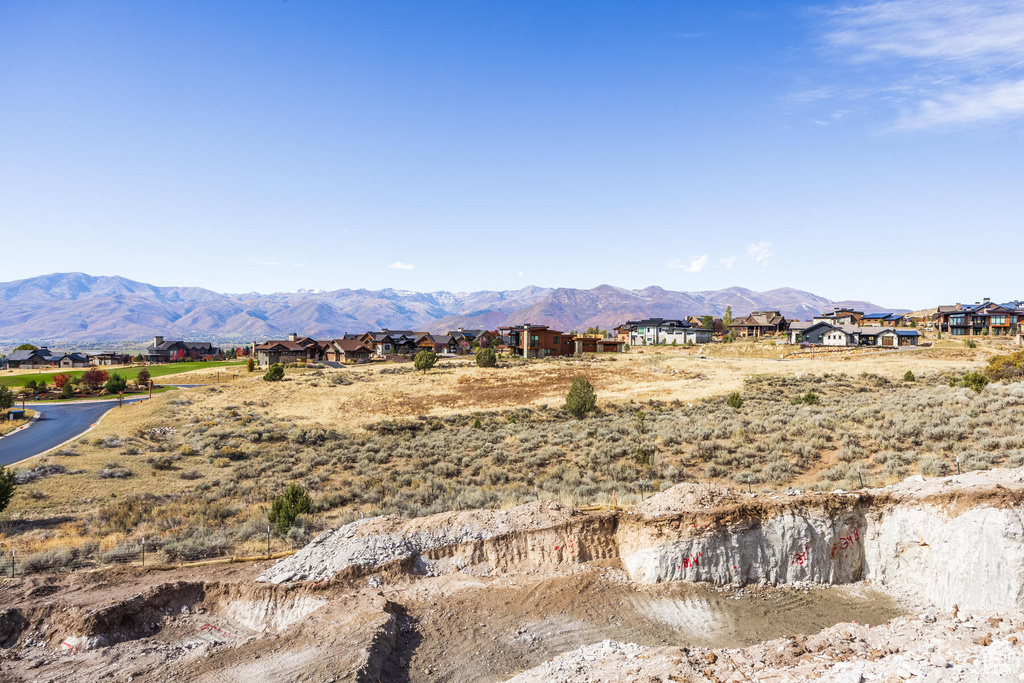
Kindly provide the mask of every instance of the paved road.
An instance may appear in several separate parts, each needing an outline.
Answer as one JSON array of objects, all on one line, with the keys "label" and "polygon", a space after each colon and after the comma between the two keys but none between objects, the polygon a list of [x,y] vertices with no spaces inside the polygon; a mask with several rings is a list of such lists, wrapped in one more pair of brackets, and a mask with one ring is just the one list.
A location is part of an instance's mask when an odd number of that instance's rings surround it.
[{"label": "paved road", "polygon": [[84,432],[104,414],[117,405],[116,401],[102,401],[67,404],[51,404],[40,406],[29,405],[35,410],[41,411],[44,415],[28,428],[15,433],[0,440],[0,466],[5,466],[46,451]]}]

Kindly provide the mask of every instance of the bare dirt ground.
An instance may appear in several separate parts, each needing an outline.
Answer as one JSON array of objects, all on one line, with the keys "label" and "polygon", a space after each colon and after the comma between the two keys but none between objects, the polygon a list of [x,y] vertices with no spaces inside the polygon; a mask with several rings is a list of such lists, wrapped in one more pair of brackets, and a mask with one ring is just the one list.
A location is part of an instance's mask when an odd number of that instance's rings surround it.
[{"label": "bare dirt ground", "polygon": [[783,635],[809,634],[842,620],[878,624],[903,613],[893,598],[861,587],[726,589],[680,584],[634,587],[620,570],[598,564],[575,566],[571,571],[516,577],[443,576],[411,580],[405,576],[384,586],[339,584],[274,587],[250,582],[262,566],[185,569],[167,572],[105,571],[76,576],[8,582],[0,591],[5,607],[0,622],[0,681],[176,680],[217,681],[244,680],[500,681],[573,649],[611,638],[649,646],[740,647]]}]

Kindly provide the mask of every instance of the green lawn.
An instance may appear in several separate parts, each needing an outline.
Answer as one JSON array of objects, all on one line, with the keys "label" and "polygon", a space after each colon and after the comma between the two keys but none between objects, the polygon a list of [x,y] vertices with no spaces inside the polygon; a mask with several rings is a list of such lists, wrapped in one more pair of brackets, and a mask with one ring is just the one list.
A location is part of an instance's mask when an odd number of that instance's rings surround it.
[{"label": "green lawn", "polygon": [[[202,362],[198,361],[132,367],[113,370],[102,368],[109,373],[115,372],[126,379],[135,379],[143,367],[149,371],[152,378],[183,373],[195,370],[211,368],[240,366],[245,364],[245,361]],[[20,374],[0,378],[0,385],[11,387],[21,387],[31,380],[45,380],[48,385],[52,385],[52,376],[58,372],[48,372],[44,373]],[[81,377],[87,370],[68,370],[64,372],[75,377]]]}]

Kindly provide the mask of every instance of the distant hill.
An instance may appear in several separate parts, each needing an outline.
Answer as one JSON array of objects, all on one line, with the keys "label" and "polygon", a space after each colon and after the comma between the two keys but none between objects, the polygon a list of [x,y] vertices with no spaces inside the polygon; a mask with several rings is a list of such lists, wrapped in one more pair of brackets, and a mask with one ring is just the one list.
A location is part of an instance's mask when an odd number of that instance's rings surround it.
[{"label": "distant hill", "polygon": [[223,294],[196,287],[160,287],[119,277],[100,277],[79,273],[58,273],[0,284],[0,341],[36,341],[50,344],[144,339],[157,335],[173,338],[210,338],[224,342],[280,337],[293,331],[323,339],[382,327],[440,332],[460,327],[493,329],[501,325],[524,323],[546,324],[567,331],[596,326],[609,329],[629,319],[652,316],[721,315],[729,305],[735,317],[756,310],[780,310],[787,318],[805,319],[836,306],[850,306],[866,312],[888,311],[903,312],[860,301],[835,301],[804,291],[788,288],[759,292],[737,287],[715,291],[677,292],[653,286],[638,291],[605,285],[589,289],[527,287],[517,290],[465,292],[461,293],[349,289],[265,294]]}]

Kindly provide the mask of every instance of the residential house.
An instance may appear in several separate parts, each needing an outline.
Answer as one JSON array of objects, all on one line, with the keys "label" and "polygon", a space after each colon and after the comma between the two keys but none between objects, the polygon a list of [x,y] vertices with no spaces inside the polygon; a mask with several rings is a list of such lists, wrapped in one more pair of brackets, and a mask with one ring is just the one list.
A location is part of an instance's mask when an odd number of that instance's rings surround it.
[{"label": "residential house", "polygon": [[575,335],[571,337],[574,347],[574,353],[593,353],[622,352],[626,342],[618,339],[607,338],[600,334],[584,334],[582,335]]},{"label": "residential house", "polygon": [[202,358],[212,358],[220,355],[221,349],[214,346],[209,342],[191,342],[166,340],[161,336],[155,336],[153,343],[147,346],[143,355],[148,362],[155,363],[165,363],[180,357],[195,360]]},{"label": "residential house", "polygon": [[572,356],[575,350],[575,345],[571,336],[543,325],[533,325],[528,323],[523,325],[500,327],[499,331],[502,336],[502,343],[513,354],[529,358],[537,358],[553,356]]},{"label": "residential house", "polygon": [[824,345],[824,334],[836,327],[832,324],[827,322],[805,322],[795,321],[790,323],[790,330],[791,340],[793,344],[805,344]]},{"label": "residential house", "polygon": [[91,365],[100,366],[107,366],[120,364],[121,360],[121,354],[116,354],[112,352],[103,352],[105,353],[91,354],[89,356],[89,361]]},{"label": "residential house", "polygon": [[678,319],[649,318],[644,320],[628,321],[624,325],[630,328],[629,341],[630,346],[659,345],[663,344],[678,345],[690,343],[695,344],[702,344],[711,342],[712,331]]},{"label": "residential house", "polygon": [[731,331],[742,337],[753,337],[783,333],[788,331],[788,323],[780,311],[755,311],[748,316],[738,319],[732,324],[728,326]]},{"label": "residential house", "polygon": [[[723,334],[725,331],[725,326],[722,319],[713,317],[712,330],[713,334]],[[704,328],[704,316],[688,316],[684,321],[698,328]]]},{"label": "residential house", "polygon": [[309,337],[299,337],[297,333],[291,333],[287,340],[269,340],[261,344],[253,344],[252,352],[258,367],[267,368],[273,364],[306,363],[326,360],[327,342],[319,342]]},{"label": "residential house", "polygon": [[865,315],[862,311],[858,311],[848,308],[836,308],[831,312],[822,314],[814,317],[812,322],[818,323],[819,322],[829,323],[835,325],[860,325]]},{"label": "residential house", "polygon": [[474,342],[479,347],[488,347],[500,335],[495,332],[486,330],[457,328],[457,330],[451,330],[446,333],[456,341],[456,352],[467,353],[471,350]]},{"label": "residential house", "polygon": [[69,352],[62,354],[53,356],[53,366],[63,368],[87,368],[91,366],[87,354],[76,352]]},{"label": "residential house", "polygon": [[835,325],[825,322],[813,322],[808,324],[793,323],[790,332],[793,343],[807,344],[836,347],[871,346],[889,347],[918,345],[920,336],[916,329],[889,328],[878,325],[867,326],[849,325]]},{"label": "residential house", "polygon": [[631,329],[628,324],[622,324],[615,328],[614,329],[616,339],[623,342],[628,343],[630,338]]},{"label": "residential house", "polygon": [[7,361],[9,369],[37,369],[53,367],[56,359],[51,351],[48,348],[45,347],[34,350],[15,350],[8,357]]},{"label": "residential house", "polygon": [[863,315],[861,324],[865,326],[902,327],[904,324],[904,315],[893,313],[872,313]]},{"label": "residential house", "polygon": [[378,332],[367,332],[359,338],[374,350],[375,355],[382,356],[389,354],[413,354],[419,350],[418,344],[427,333],[404,330],[391,330],[384,328]]},{"label": "residential house", "polygon": [[420,350],[430,350],[437,353],[454,354],[458,352],[460,348],[458,340],[451,335],[443,335],[425,334],[417,341],[417,348]]},{"label": "residential house", "polygon": [[361,341],[353,339],[337,339],[322,343],[325,348],[324,355],[324,359],[328,361],[339,362],[365,362],[372,356],[373,350],[367,345]]},{"label": "residential house", "polygon": [[962,304],[958,303],[953,306],[939,306],[934,316],[937,330],[955,336],[971,336],[983,334],[1002,336],[1024,332],[1024,302],[1016,301],[998,304],[987,298],[974,304]]}]

